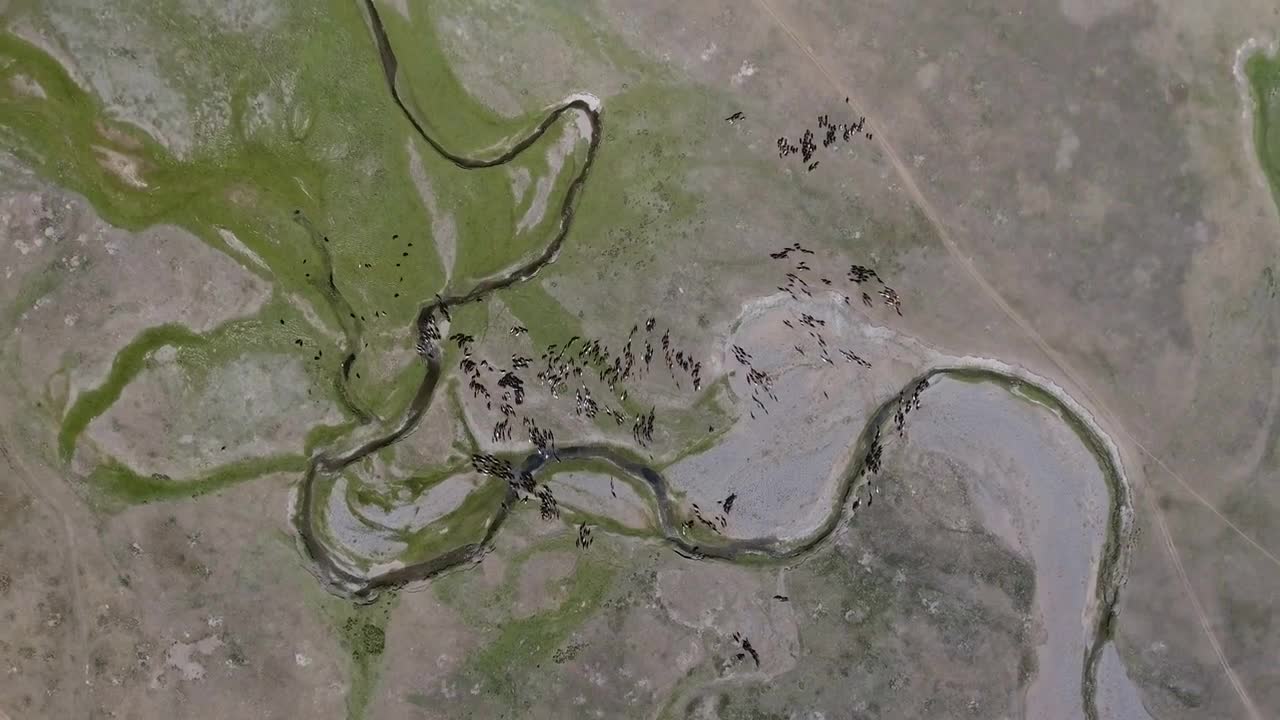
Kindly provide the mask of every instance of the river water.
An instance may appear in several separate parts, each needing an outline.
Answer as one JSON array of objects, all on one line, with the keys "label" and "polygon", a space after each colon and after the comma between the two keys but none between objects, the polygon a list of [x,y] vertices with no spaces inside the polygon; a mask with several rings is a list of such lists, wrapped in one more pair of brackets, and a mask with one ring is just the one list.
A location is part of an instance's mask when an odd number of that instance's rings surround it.
[{"label": "river water", "polygon": [[[1037,671],[1026,692],[1027,716],[1049,720],[1084,719],[1082,666],[1098,631],[1097,579],[1109,528],[1111,498],[1105,473],[1092,449],[1056,409],[1018,395],[1018,387],[940,377],[922,396],[922,407],[909,415],[906,445],[913,451],[939,453],[963,468],[971,496],[987,529],[1034,563],[1036,583],[1034,601]],[[1100,662],[1098,684],[1114,697],[1127,696],[1126,679],[1118,662]]]}]

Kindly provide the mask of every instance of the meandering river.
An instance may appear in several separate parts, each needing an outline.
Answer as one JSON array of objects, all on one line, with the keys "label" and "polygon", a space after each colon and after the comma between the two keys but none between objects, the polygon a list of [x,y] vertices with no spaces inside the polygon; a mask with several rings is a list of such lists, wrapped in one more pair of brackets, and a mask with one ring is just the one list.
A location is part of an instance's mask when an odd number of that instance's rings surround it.
[{"label": "meandering river", "polygon": [[[494,291],[529,280],[556,257],[568,233],[600,145],[603,121],[598,103],[584,97],[573,98],[553,108],[535,128],[492,157],[470,158],[451,151],[431,135],[412,103],[406,101],[400,90],[399,64],[373,0],[364,0],[366,15],[392,98],[420,137],[442,157],[462,169],[488,168],[508,163],[531,146],[567,112],[582,113],[590,123],[588,154],[566,191],[559,209],[558,227],[550,242],[539,254],[507,272],[484,279],[460,294],[439,295],[422,307],[412,328],[427,371],[405,416],[393,429],[353,449],[320,451],[310,461],[298,491],[292,515],[302,545],[316,573],[331,589],[358,598],[369,598],[382,589],[426,579],[452,568],[479,560],[503,525],[518,492],[509,486],[504,500],[494,511],[481,541],[461,545],[434,557],[380,573],[363,574],[335,557],[322,539],[316,517],[325,510],[317,497],[317,480],[337,473],[406,436],[415,429],[435,398],[443,372],[436,319],[447,315],[449,307],[482,300]],[[658,536],[687,556],[715,561],[785,561],[812,552],[830,539],[849,511],[849,497],[865,479],[865,456],[897,409],[898,397],[886,399],[860,431],[854,463],[844,471],[833,507],[816,532],[799,540],[770,537],[692,542],[680,531],[678,513],[673,509],[668,484],[661,473],[639,461],[633,450],[607,445],[569,445],[555,448],[559,459],[593,459],[605,462],[649,488],[657,512]],[[1107,489],[1106,527],[1091,583],[1094,598],[1078,598],[1081,603],[1093,603],[1091,641],[1084,643],[1082,689],[1085,715],[1094,717],[1097,668],[1110,634],[1123,572],[1130,505],[1129,490],[1112,447],[1071,401],[1041,386],[1037,396],[1078,432],[1098,462],[1099,474]],[[907,383],[902,390],[908,393],[922,381],[944,377],[971,378],[1027,387],[1028,379],[989,369],[948,367],[932,369]],[[535,451],[513,464],[536,477],[553,459]],[[347,375],[356,358],[354,349],[346,358],[336,382],[345,398]],[[336,302],[342,302],[335,285],[330,283]]]}]

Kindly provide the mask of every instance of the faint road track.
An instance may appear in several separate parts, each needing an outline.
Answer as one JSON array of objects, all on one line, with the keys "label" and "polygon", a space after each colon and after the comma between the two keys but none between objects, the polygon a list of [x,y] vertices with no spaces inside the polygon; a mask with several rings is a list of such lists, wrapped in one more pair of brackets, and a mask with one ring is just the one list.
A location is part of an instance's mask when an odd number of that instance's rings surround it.
[{"label": "faint road track", "polygon": [[[814,53],[812,49],[778,13],[768,0],[756,0],[760,6],[808,58],[837,93],[845,96],[858,114],[867,117],[868,123],[876,128],[876,141],[897,172],[900,180],[916,205],[929,221],[943,244],[952,257],[1008,319],[1015,323],[1080,391],[1088,402],[1104,417],[1110,426],[1175,479],[1180,486],[1237,535],[1280,568],[1280,559],[1245,533],[1161,459],[1150,451],[1132,435],[1071,366],[1038,332],[1031,323],[1021,316],[982,275],[955,241],[933,205],[920,190],[913,176],[888,140],[884,125],[877,123],[851,90],[831,73]],[[1234,689],[1252,718],[1260,720],[1261,716],[1248,693],[1227,660],[1219,642],[1213,632],[1210,621],[1195,593],[1169,529],[1163,512],[1149,493],[1145,492],[1169,556],[1218,659]]]},{"label": "faint road track", "polygon": [[72,712],[67,717],[88,718],[90,714],[88,701],[85,696],[88,679],[89,640],[87,624],[90,611],[86,601],[78,554],[75,527],[65,498],[60,495],[66,488],[64,478],[49,476],[43,484],[32,476],[29,466],[8,451],[8,438],[0,434],[0,453],[9,469],[35,497],[39,498],[61,521],[66,538],[63,550],[72,608],[72,618],[78,650],[69,653],[63,658],[65,678],[70,684]]}]

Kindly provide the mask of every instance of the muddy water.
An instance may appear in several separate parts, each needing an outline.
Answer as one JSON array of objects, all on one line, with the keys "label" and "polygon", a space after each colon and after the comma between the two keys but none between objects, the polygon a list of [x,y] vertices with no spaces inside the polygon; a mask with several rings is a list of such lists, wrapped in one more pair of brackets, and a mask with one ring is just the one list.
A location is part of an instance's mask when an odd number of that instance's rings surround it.
[{"label": "muddy water", "polygon": [[[1088,445],[1056,410],[1028,400],[993,382],[969,382],[941,376],[922,397],[922,407],[909,416],[907,438],[908,450],[940,453],[964,467],[974,502],[987,528],[1033,562],[1036,572],[1035,611],[1038,669],[1026,693],[1027,717],[1068,720],[1086,717],[1082,704],[1087,674],[1082,675],[1082,658],[1087,658],[1097,633],[1098,615],[1096,584],[1108,534],[1111,499],[1104,471]],[[1123,695],[1123,673],[1098,679],[1099,684]],[[1115,668],[1102,664],[1108,674]]]}]

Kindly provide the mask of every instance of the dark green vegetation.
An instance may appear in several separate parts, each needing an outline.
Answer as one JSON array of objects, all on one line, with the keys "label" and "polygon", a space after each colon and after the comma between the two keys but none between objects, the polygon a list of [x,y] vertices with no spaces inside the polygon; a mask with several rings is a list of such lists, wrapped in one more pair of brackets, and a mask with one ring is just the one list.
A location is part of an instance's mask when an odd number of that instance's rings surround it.
[{"label": "dark green vegetation", "polygon": [[1267,55],[1260,51],[1253,54],[1245,63],[1245,69],[1255,105],[1254,122],[1254,134],[1257,153],[1263,171],[1269,181],[1276,202],[1280,206],[1280,54]]},{"label": "dark green vegetation", "polygon": [[341,630],[344,645],[349,649],[353,657],[359,660],[366,658],[375,659],[385,651],[386,639],[384,627],[353,616],[346,619]]}]

